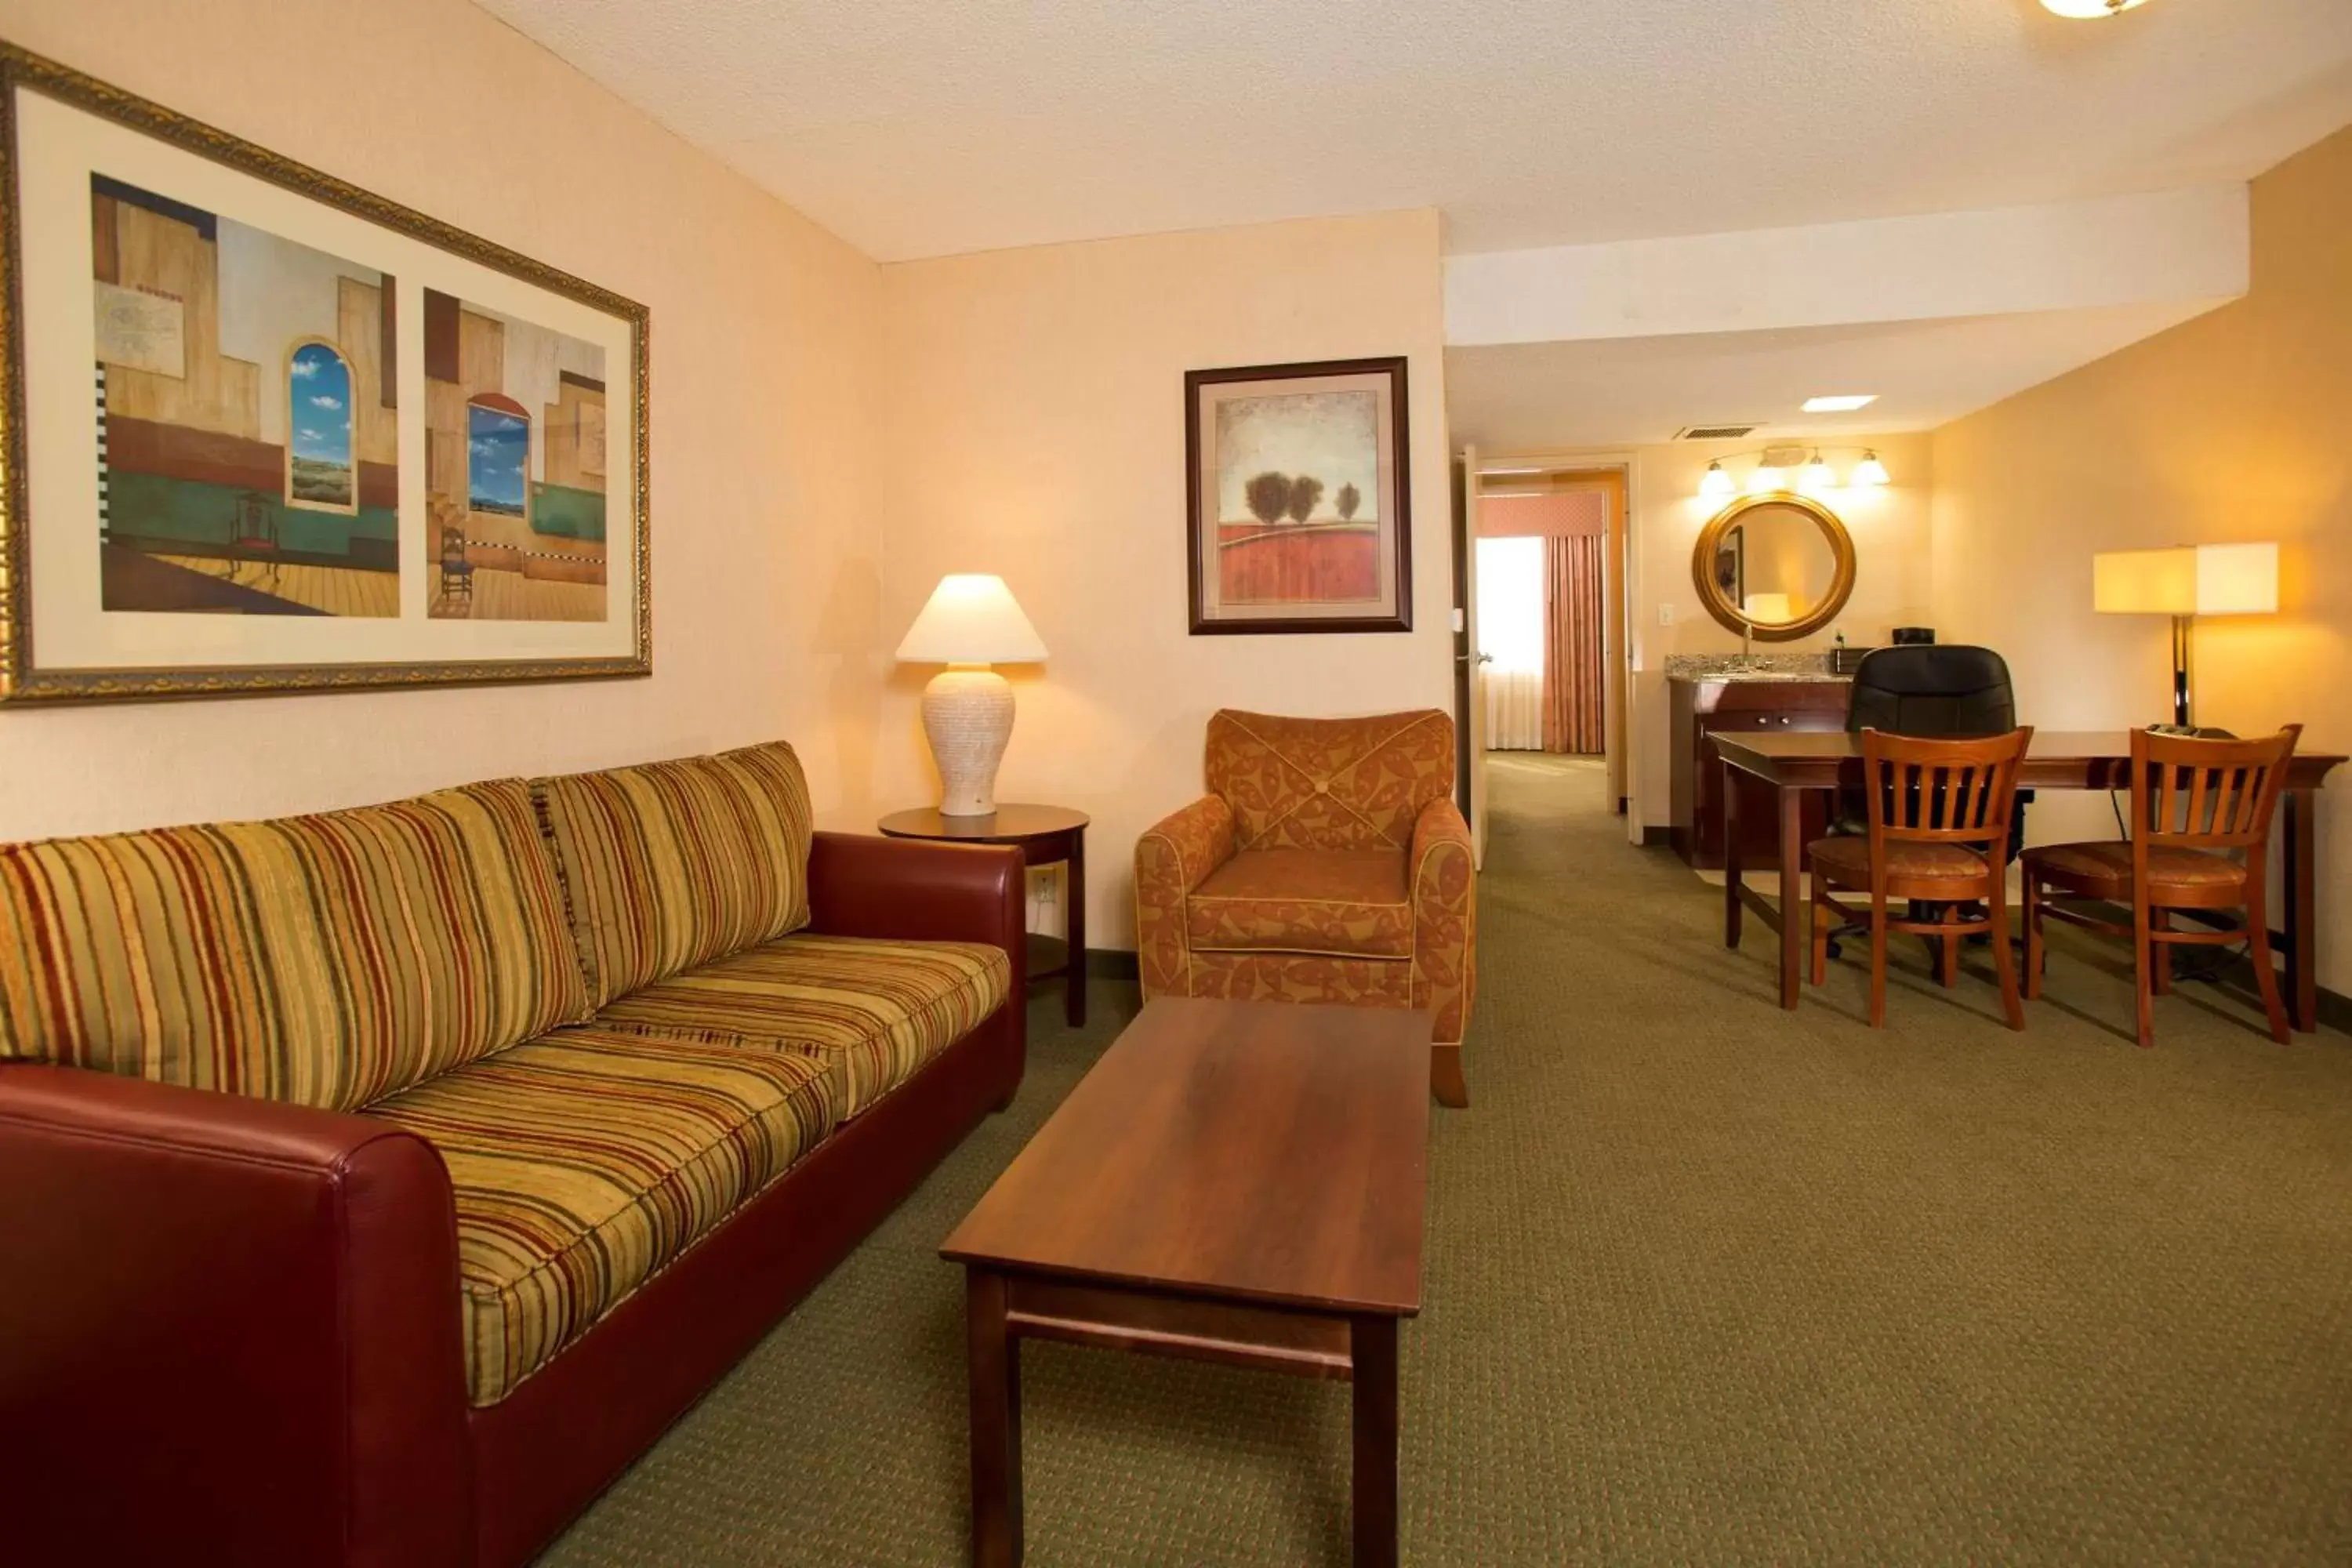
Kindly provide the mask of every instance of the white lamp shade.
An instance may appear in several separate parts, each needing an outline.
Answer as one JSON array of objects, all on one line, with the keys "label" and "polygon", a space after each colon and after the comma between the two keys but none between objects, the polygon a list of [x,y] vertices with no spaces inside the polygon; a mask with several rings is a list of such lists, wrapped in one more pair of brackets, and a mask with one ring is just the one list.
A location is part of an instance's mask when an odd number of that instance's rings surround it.
[{"label": "white lamp shade", "polygon": [[2279,555],[2276,542],[2197,546],[2197,611],[2201,615],[2274,614],[2279,608]]},{"label": "white lamp shade", "polygon": [[958,573],[942,578],[899,646],[895,656],[899,662],[987,664],[1040,662],[1047,658],[1046,648],[1000,575]]},{"label": "white lamp shade", "polygon": [[2094,556],[2095,610],[2103,613],[2189,615],[2271,614],[2278,608],[2278,546],[2273,542],[2192,546],[2098,553]]}]

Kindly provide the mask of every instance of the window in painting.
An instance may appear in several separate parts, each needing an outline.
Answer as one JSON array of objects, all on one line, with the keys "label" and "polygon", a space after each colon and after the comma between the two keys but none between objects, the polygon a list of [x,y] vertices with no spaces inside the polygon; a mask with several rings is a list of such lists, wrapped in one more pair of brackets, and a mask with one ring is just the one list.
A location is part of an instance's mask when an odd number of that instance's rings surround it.
[{"label": "window in painting", "polygon": [[352,371],[348,361],[331,343],[314,340],[299,343],[289,354],[288,363],[289,430],[287,452],[286,497],[289,505],[353,513],[357,509]]},{"label": "window in painting", "polygon": [[468,404],[468,507],[471,511],[526,518],[530,452],[530,421],[520,406],[506,399],[484,397]]}]

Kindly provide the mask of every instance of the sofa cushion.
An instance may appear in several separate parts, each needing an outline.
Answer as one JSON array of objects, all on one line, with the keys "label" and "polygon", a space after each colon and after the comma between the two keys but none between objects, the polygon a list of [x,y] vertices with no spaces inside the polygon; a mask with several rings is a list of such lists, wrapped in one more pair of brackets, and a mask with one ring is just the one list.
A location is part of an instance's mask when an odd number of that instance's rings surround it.
[{"label": "sofa cushion", "polygon": [[1222,710],[1212,716],[1207,728],[1204,765],[1208,791],[1226,800],[1234,816],[1236,846],[1242,848],[1405,848],[1420,812],[1429,800],[1453,793],[1455,776],[1454,731],[1449,715],[1433,710],[1345,719],[1293,718]]},{"label": "sofa cushion", "polygon": [[472,1404],[494,1405],[816,1145],[839,1121],[840,1068],[815,1057],[655,1039],[589,1027],[566,1030],[468,1065],[365,1109],[428,1140],[446,1162],[455,1194],[466,1362]]},{"label": "sofa cushion", "polygon": [[985,944],[898,942],[801,935],[753,948],[636,991],[599,1013],[596,1026],[691,1040],[778,1049],[840,1061],[845,1073],[844,1119],[866,1110],[993,1013],[1007,996],[1012,968],[1003,949]]},{"label": "sofa cushion", "polygon": [[25,1058],[327,1109],[347,1110],[589,1014],[583,983],[526,783],[509,779],[332,814],[0,847],[0,1058]]},{"label": "sofa cushion", "polygon": [[812,838],[811,809],[802,769],[790,745],[776,742],[709,756],[540,780],[534,784],[555,850],[593,1001],[597,1005],[698,964],[798,930],[809,919],[806,870]]},{"label": "sofa cushion", "polygon": [[1413,911],[1406,881],[1407,857],[1398,850],[1279,848],[1242,851],[1212,872],[1186,900],[1188,942],[1202,951],[1260,950],[1383,958],[1411,958],[1413,949]]}]

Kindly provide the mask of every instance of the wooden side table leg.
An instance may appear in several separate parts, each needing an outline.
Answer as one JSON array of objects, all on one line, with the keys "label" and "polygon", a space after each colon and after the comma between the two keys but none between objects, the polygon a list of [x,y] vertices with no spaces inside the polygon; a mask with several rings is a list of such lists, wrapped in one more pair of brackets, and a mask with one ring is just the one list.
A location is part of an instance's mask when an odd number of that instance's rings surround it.
[{"label": "wooden side table leg", "polygon": [[1003,1275],[979,1267],[967,1269],[971,1485],[972,1562],[976,1568],[1018,1568],[1024,1556],[1018,1340],[1006,1331],[1006,1281]]},{"label": "wooden side table leg", "polygon": [[1395,1568],[1399,1562],[1399,1449],[1401,1430],[1398,1319],[1385,1316],[1358,1316],[1351,1322],[1353,1394],[1353,1563],[1356,1568]]},{"label": "wooden side table leg", "polygon": [[1067,960],[1070,967],[1066,977],[1066,1023],[1073,1028],[1085,1026],[1087,1015],[1087,959],[1085,921],[1086,875],[1084,850],[1084,828],[1071,832],[1066,875],[1068,885],[1066,898]]}]

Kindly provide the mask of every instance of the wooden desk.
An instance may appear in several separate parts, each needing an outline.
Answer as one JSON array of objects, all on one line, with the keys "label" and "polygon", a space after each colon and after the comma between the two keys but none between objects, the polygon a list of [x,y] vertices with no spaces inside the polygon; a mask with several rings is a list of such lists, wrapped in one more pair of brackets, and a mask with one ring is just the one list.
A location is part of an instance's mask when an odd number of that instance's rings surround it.
[{"label": "wooden desk", "polygon": [[[1717,734],[1713,740],[1727,770],[1726,945],[1736,949],[1740,942],[1743,905],[1780,934],[1780,1001],[1785,1009],[1798,1006],[1804,939],[1801,808],[1804,793],[1863,785],[1859,737],[1840,733]],[[2295,1028],[2307,1032],[2316,1028],[2317,1007],[2315,840],[2315,794],[2344,755],[2298,752],[2290,768],[2280,816],[2284,874],[2279,906],[2284,922],[2285,1001]],[[2019,773],[2020,787],[2040,790],[2127,790],[2129,784],[2129,737],[2126,731],[2066,732],[2037,731]],[[1777,790],[1780,894],[1779,909],[1742,884],[1737,823],[1739,795],[1730,773],[1746,773]]]},{"label": "wooden desk", "polygon": [[1399,1323],[1420,1310],[1431,1037],[1427,1013],[1349,1006],[1162,998],[1150,1002],[991,1188],[940,1249],[967,1270],[974,1563],[980,1568],[1016,1568],[1023,1557],[1018,1342],[1033,1338],[1192,1358],[1354,1384],[1353,1562],[1360,1568],[1393,1568],[1398,1561]]}]

